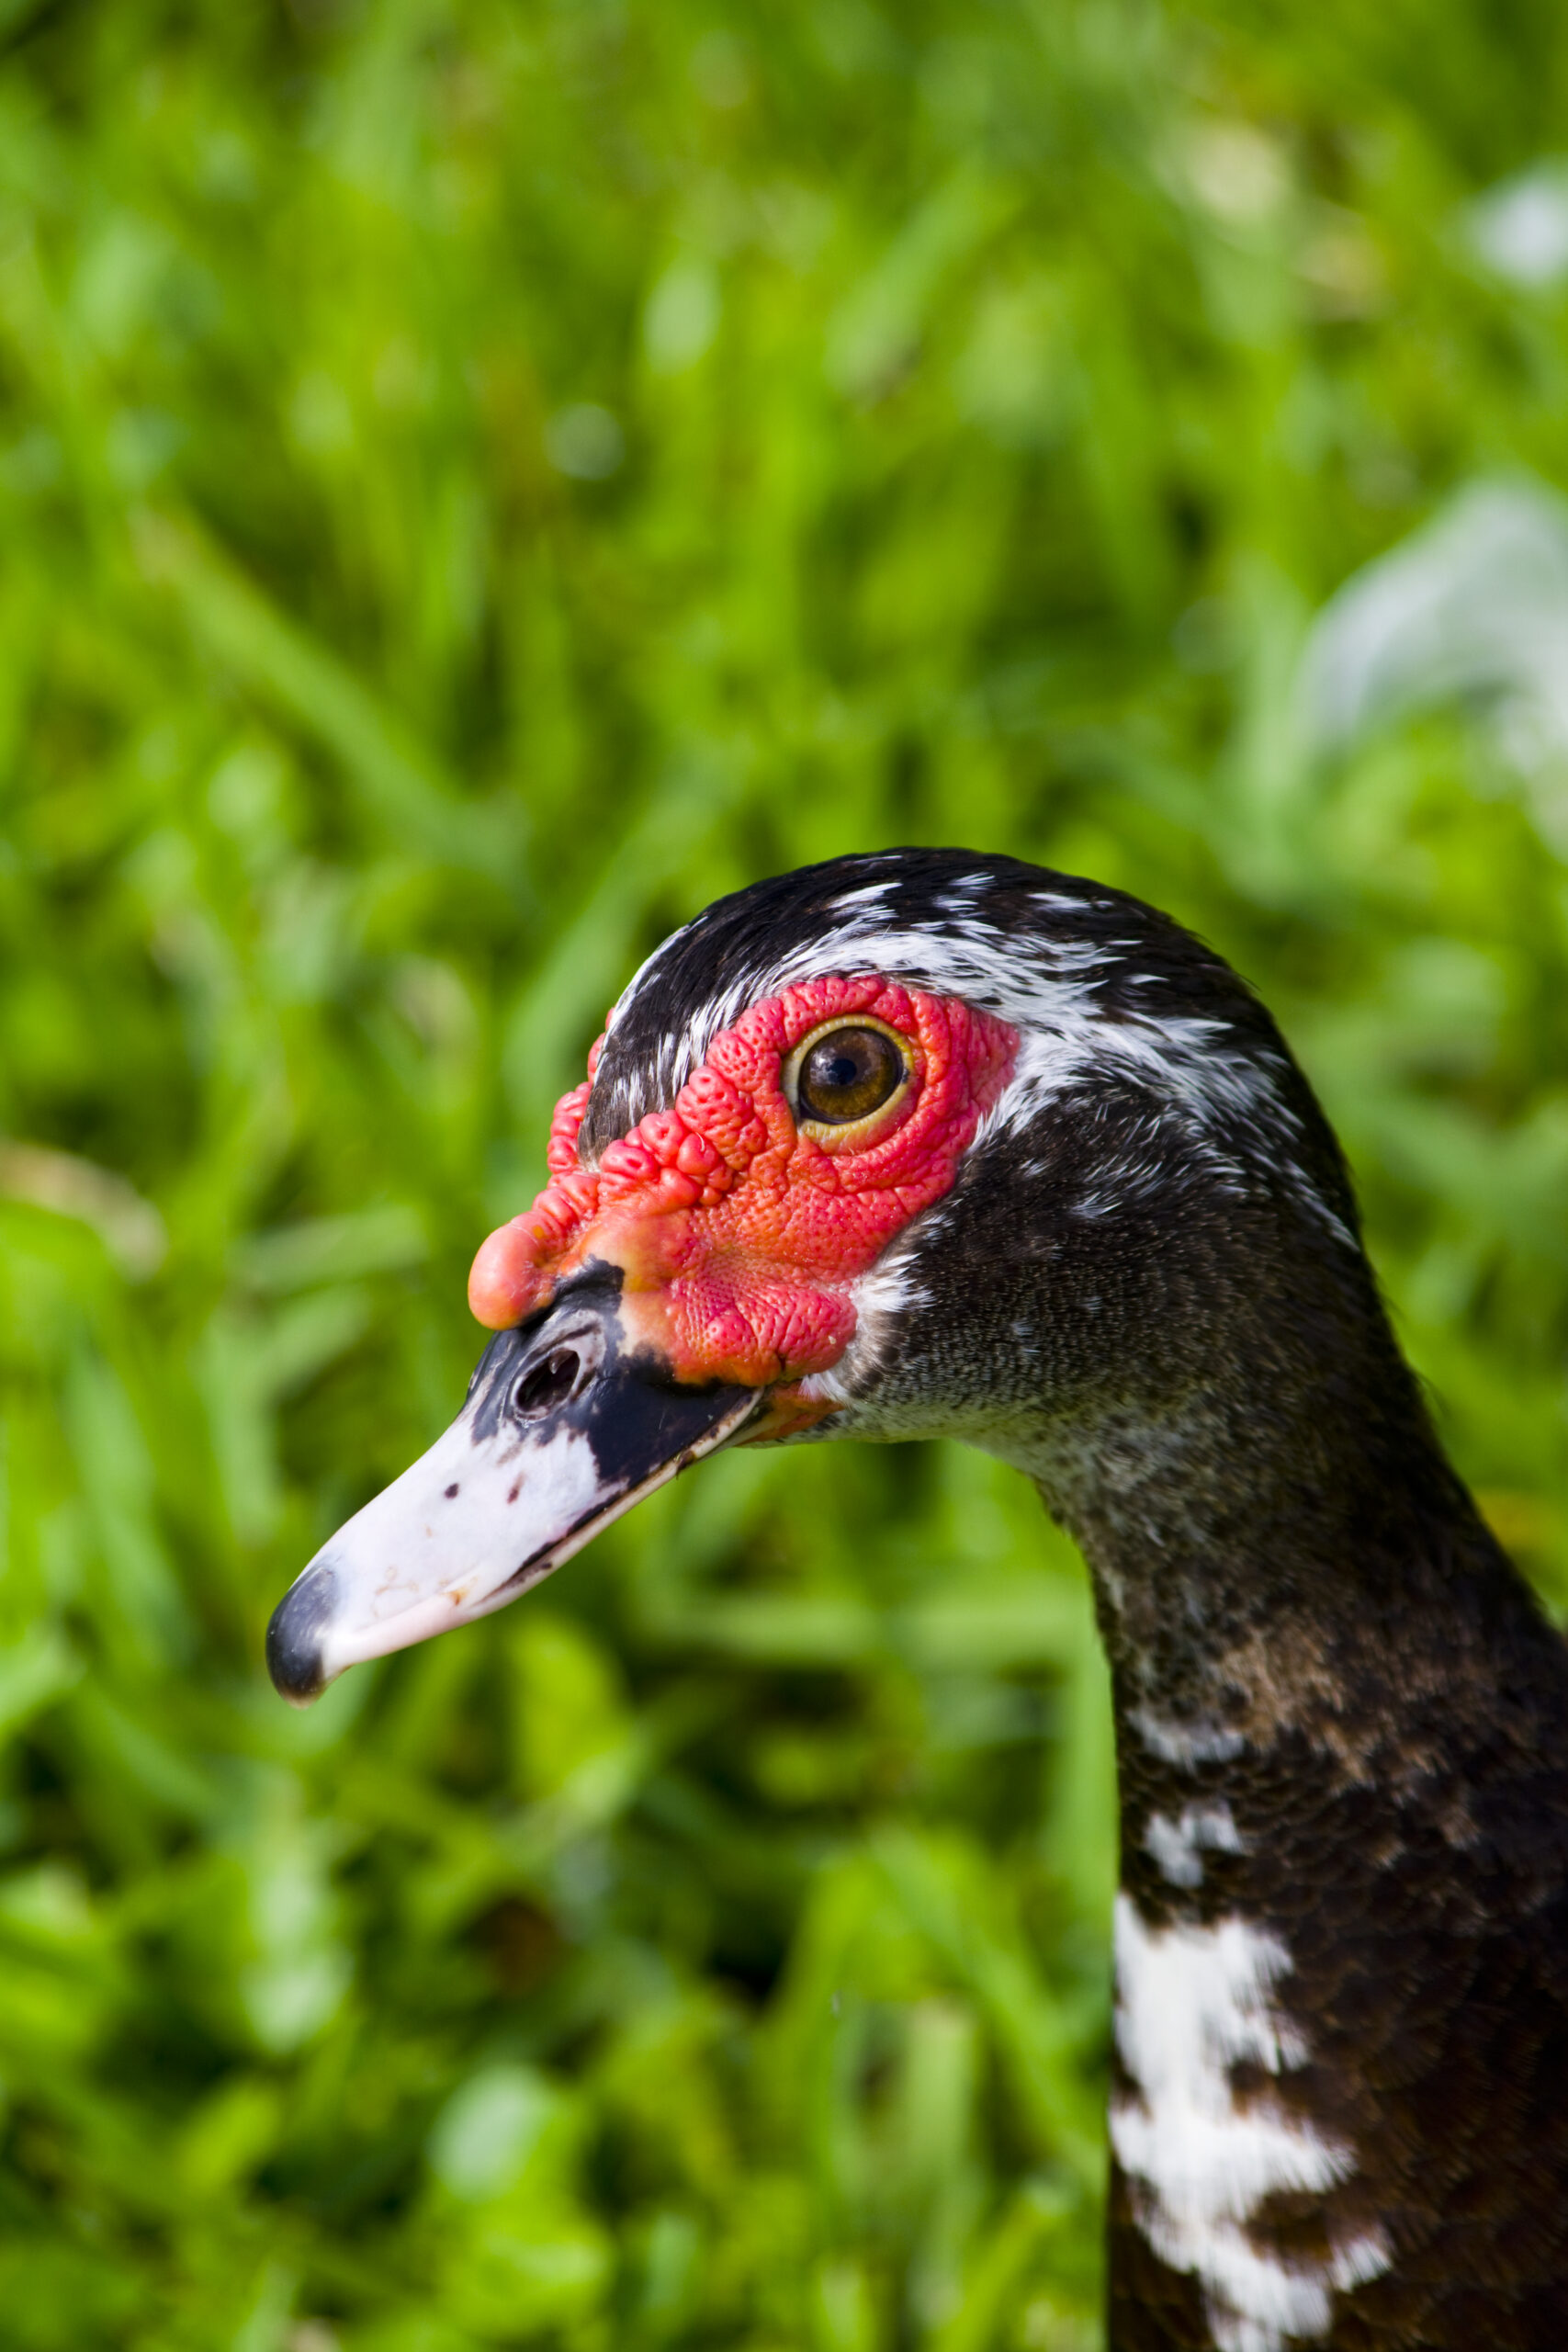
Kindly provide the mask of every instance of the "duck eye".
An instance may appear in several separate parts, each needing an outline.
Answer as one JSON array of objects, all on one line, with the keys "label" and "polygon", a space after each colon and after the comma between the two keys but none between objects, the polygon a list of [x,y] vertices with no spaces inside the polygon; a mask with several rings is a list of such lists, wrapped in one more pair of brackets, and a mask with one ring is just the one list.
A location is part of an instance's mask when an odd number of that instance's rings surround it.
[{"label": "duck eye", "polygon": [[894,1039],[881,1029],[848,1024],[826,1033],[810,1045],[797,1070],[795,1091],[799,1113],[809,1120],[838,1126],[860,1120],[884,1106],[905,1080],[906,1064]]}]

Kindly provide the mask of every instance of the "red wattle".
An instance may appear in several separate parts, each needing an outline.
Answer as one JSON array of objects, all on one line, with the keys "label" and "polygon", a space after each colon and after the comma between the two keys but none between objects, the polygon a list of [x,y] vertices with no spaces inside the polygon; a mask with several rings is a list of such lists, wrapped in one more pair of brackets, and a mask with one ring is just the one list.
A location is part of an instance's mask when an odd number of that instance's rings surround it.
[{"label": "red wattle", "polygon": [[[562,1277],[592,1258],[623,1269],[623,1310],[636,1337],[659,1353],[679,1379],[766,1385],[829,1369],[847,1347],[856,1322],[850,1289],[904,1226],[948,1192],[982,1118],[1011,1074],[1019,1039],[1009,1024],[954,1000],[864,976],[805,981],[754,1007],[719,1035],[671,1108],[650,1114],[627,1136],[607,1146],[594,1169],[579,1166],[576,1148],[592,1079],[562,1098],[552,1122],[547,1159],[552,1179],[529,1210],[490,1236],[477,1255],[469,1280],[469,1305],[482,1324],[506,1329],[547,1304]],[[822,1021],[865,1014],[898,1031],[908,1046],[914,1080],[886,1116],[840,1139],[799,1132],[782,1085],[782,1066],[794,1046]]]}]

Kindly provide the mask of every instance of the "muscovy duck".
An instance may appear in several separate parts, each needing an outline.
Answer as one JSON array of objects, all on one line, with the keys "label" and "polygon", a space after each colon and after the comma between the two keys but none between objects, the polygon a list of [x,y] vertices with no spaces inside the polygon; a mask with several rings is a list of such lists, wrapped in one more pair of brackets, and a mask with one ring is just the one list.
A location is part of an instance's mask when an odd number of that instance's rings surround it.
[{"label": "muscovy duck", "polygon": [[1267,1011],[1224,962],[1168,918],[1118,891],[1007,858],[908,850],[835,860],[722,899],[660,947],[632,980],[552,1128],[545,1193],[479,1250],[469,1297],[491,1340],[453,1428],[324,1547],[278,1608],[267,1645],[277,1688],[302,1700],[340,1670],[506,1604],[675,1471],[730,1442],[957,1434],[1022,1469],[1088,1558],[1113,1680],[1122,1842],[1116,1927],[1109,2330],[1115,2352],[1284,2352],[1285,2346],[1555,2348],[1568,2339],[1568,1656],[1446,1459],[1381,1305],[1337,1141]]}]

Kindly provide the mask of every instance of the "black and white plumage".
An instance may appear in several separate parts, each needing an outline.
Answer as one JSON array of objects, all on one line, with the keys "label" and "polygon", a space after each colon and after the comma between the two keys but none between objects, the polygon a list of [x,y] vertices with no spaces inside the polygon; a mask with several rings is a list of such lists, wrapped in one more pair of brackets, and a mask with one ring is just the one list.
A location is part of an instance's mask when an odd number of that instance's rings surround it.
[{"label": "black and white plumage", "polygon": [[1338,1146],[1268,1012],[1224,962],[1167,918],[1116,891],[1003,858],[908,850],[840,860],[756,886],[712,907],[649,960],[612,1017],[577,1145],[585,1167],[650,1112],[667,1110],[721,1031],[795,981],[869,971],[986,1009],[1019,1031],[1017,1064],[942,1199],[912,1220],[856,1283],[854,1339],[801,1393],[833,1410],[812,1436],[957,1434],[1018,1465],[1086,1553],[1112,1673],[1121,1804],[1111,2219],[1111,2341],[1116,2352],[1281,2352],[1292,2346],[1547,2352],[1568,2330],[1568,1656],[1447,1462],[1379,1299]]}]

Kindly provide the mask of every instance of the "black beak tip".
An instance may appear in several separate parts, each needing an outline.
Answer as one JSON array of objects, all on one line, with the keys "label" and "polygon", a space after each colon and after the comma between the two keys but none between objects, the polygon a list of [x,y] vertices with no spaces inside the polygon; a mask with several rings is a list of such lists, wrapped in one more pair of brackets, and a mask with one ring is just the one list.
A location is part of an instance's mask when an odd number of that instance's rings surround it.
[{"label": "black beak tip", "polygon": [[335,1575],[329,1562],[321,1561],[304,1571],[271,1616],[265,1646],[268,1670],[276,1691],[290,1702],[302,1706],[320,1695],[327,1680],[322,1667],[322,1631],[332,1615],[335,1599]]}]

